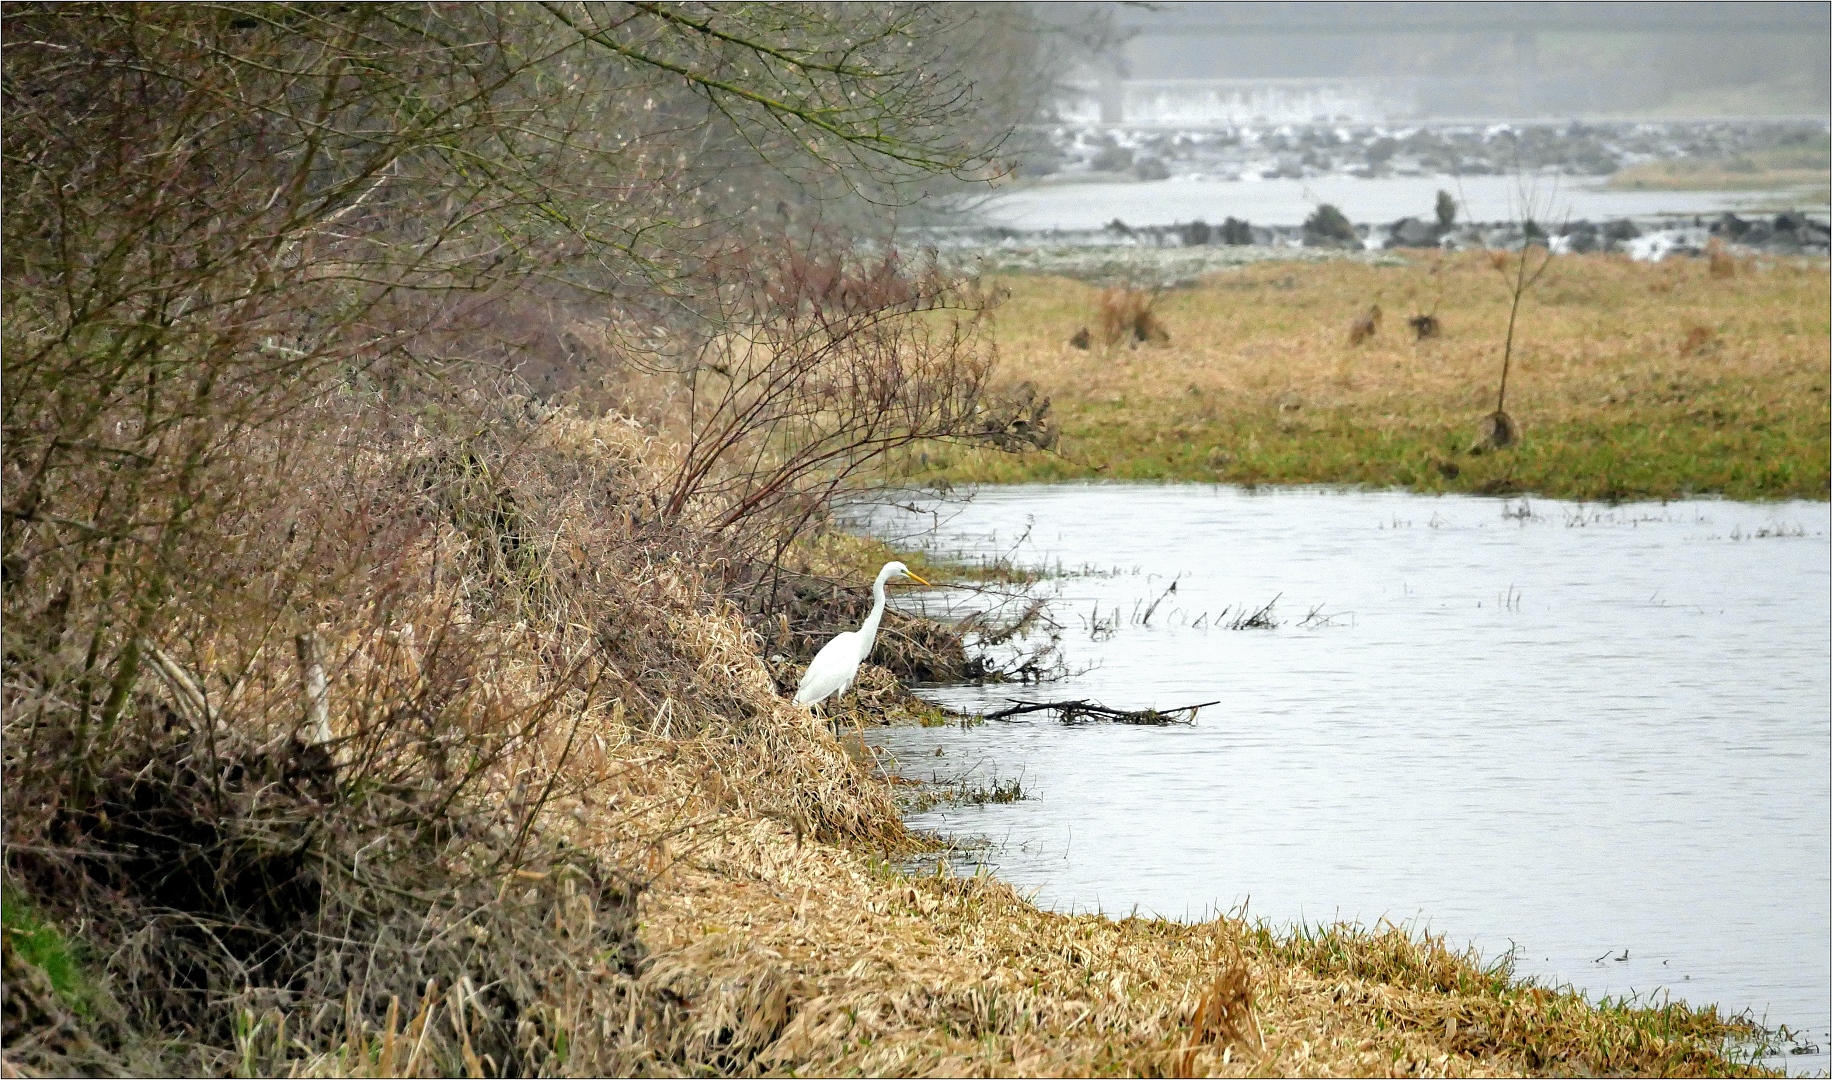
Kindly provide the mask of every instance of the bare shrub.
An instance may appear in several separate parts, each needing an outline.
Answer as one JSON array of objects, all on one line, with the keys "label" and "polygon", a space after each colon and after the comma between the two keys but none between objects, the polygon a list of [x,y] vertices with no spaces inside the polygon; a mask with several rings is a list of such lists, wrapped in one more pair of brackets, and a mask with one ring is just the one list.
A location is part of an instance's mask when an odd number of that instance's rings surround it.
[{"label": "bare shrub", "polygon": [[[662,430],[678,440],[675,474],[665,483],[661,512],[671,520],[691,513],[716,533],[763,530],[765,543],[780,549],[848,483],[887,453],[924,439],[973,438],[992,354],[980,333],[990,299],[929,269],[907,274],[895,253],[860,259],[843,247],[814,250],[787,245],[770,263],[746,268],[724,295],[724,310],[680,370],[665,372],[686,384],[661,418]],[[735,538],[740,547],[754,544],[756,531]]]},{"label": "bare shrub", "polygon": [[1525,239],[1517,253],[1496,251],[1490,254],[1490,264],[1503,279],[1509,295],[1509,315],[1504,341],[1504,353],[1498,385],[1496,409],[1481,420],[1478,436],[1471,448],[1473,452],[1504,449],[1519,440],[1519,426],[1505,410],[1505,398],[1518,316],[1523,299],[1549,267],[1553,258],[1550,248],[1543,242],[1544,234],[1532,220],[1530,196],[1522,195]]},{"label": "bare shrub", "polygon": [[1322,203],[1303,223],[1303,237],[1306,246],[1341,247],[1355,248],[1361,246],[1361,240],[1353,225],[1334,204]]},{"label": "bare shrub", "polygon": [[[990,436],[982,392],[991,355],[974,344],[981,301],[891,260],[798,258],[748,278],[763,231],[716,181],[813,169],[879,194],[924,171],[976,175],[997,143],[985,126],[960,139],[948,124],[975,106],[968,86],[934,67],[925,32],[958,24],[931,8],[779,9],[747,16],[637,6],[606,22],[586,7],[167,7],[18,4],[5,9],[3,356],[0,599],[7,627],[3,690],[5,871],[84,935],[169,1071],[316,1068],[300,1054],[383,1054],[409,1072],[657,1071],[643,1040],[675,1005],[634,991],[633,897],[682,853],[681,834],[716,835],[732,813],[772,818],[814,837],[903,842],[889,794],[774,693],[720,571],[762,549],[730,538],[745,521],[789,537],[897,438]],[[639,421],[528,398],[514,371],[586,331],[597,363],[626,359],[691,381],[685,395],[660,393]]]}]

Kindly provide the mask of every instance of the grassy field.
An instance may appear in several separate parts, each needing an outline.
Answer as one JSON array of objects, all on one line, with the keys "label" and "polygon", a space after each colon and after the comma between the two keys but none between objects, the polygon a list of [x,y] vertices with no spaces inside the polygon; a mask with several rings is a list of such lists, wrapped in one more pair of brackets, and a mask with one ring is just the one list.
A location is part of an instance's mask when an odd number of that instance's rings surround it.
[{"label": "grassy field", "polygon": [[[1521,305],[1506,407],[1523,431],[1520,443],[1499,453],[1471,454],[1479,420],[1494,408],[1510,294],[1488,253],[1419,254],[1403,267],[1334,262],[1260,264],[1208,277],[1195,287],[1163,292],[1155,306],[1169,343],[1077,349],[1069,341],[1081,326],[1098,326],[1098,289],[1063,277],[1009,276],[998,282],[1010,292],[995,324],[1003,378],[1050,396],[1061,437],[1055,454],[934,453],[901,462],[907,474],[925,481],[1004,482],[1096,478],[1401,486],[1424,491],[1521,492],[1584,500],[1667,498],[1710,493],[1745,499],[1828,497],[1828,271],[1823,259],[1738,259],[1729,277],[1697,258],[1644,264],[1609,255],[1558,256]],[[1349,324],[1374,303],[1385,313],[1378,333],[1357,346],[1349,344]],[[1408,318],[1435,311],[1442,334],[1415,342]]]},{"label": "grassy field", "polygon": [[1793,189],[1813,193],[1817,202],[1825,203],[1832,158],[1828,140],[1823,136],[1815,141],[1726,158],[1683,159],[1645,163],[1620,170],[1610,178],[1609,187],[1630,190],[1684,190],[1765,191]]}]

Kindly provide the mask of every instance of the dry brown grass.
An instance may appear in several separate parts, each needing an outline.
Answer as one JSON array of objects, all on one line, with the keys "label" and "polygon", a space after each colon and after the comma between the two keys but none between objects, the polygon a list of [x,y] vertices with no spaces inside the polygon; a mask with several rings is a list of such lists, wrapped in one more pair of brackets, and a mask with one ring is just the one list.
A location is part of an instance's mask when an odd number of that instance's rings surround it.
[{"label": "dry brown grass", "polygon": [[[1709,1012],[1597,1009],[1574,995],[1519,985],[1436,942],[1389,928],[1276,931],[1225,918],[1201,924],[1050,914],[995,880],[900,872],[897,860],[932,846],[906,832],[872,754],[850,733],[838,739],[782,697],[742,617],[681,545],[618,508],[664,467],[643,431],[613,416],[590,421],[564,414],[546,420],[514,454],[481,453],[428,529],[390,541],[391,561],[357,563],[392,583],[365,604],[327,604],[315,628],[327,671],[332,752],[347,770],[418,702],[494,748],[475,784],[481,834],[456,852],[507,858],[456,873],[476,910],[444,912],[466,947],[432,984],[397,985],[398,972],[374,972],[341,1003],[287,1003],[252,986],[225,1004],[237,1018],[232,1043],[196,1060],[216,1070],[263,1074],[390,1076],[529,1071],[599,1074],[1495,1075],[1535,1072],[1705,1073],[1730,1071],[1719,1041],[1744,1029]],[[265,648],[246,624],[202,622],[175,664],[194,685],[219,686],[226,668],[248,670],[247,690],[216,706],[237,731],[284,730],[299,723],[299,674],[287,634]],[[386,494],[402,463],[437,447],[375,441],[341,479],[345,488]],[[606,927],[586,867],[609,867],[640,894],[634,922]],[[475,499],[515,509],[522,545],[504,549],[501,518],[463,510]],[[147,694],[185,708],[181,681],[147,676]],[[859,705],[894,699],[897,689],[873,670]],[[276,525],[301,508],[283,500],[249,521]]]},{"label": "dry brown grass", "polygon": [[[380,1073],[672,1071],[650,1051],[675,1021],[668,1001],[645,996],[632,980],[642,951],[631,920],[633,896],[702,837],[738,822],[771,821],[806,839],[908,849],[888,787],[780,695],[711,565],[682,557],[688,534],[644,518],[659,466],[646,433],[617,416],[588,421],[563,412],[518,430],[516,402],[487,425],[504,440],[447,438],[350,412],[336,399],[268,428],[210,474],[210,484],[239,494],[213,514],[217,531],[168,544],[163,562],[177,598],[150,624],[120,722],[90,736],[61,691],[91,645],[68,625],[107,612],[69,550],[33,546],[9,570],[9,622],[32,629],[12,642],[6,698],[8,890],[17,883],[57,926],[78,927],[101,996],[120,1000],[132,1033],[80,1062],[10,1040],[9,1068],[125,1070],[127,1059],[151,1054],[150,1072]],[[393,1041],[417,1015],[416,1050],[398,1053]],[[630,1030],[594,1027],[614,1013]]]},{"label": "dry brown grass", "polygon": [[[1558,257],[1522,304],[1506,408],[1521,426],[1522,441],[1508,453],[1462,463],[1457,478],[1443,476],[1436,463],[1460,456],[1494,402],[1509,296],[1489,263],[1498,252],[1446,257],[1435,275],[1430,265],[1380,267],[1344,262],[1253,266],[1162,297],[1155,311],[1174,336],[1169,347],[1114,359],[1066,348],[1062,339],[1097,303],[1094,289],[1063,279],[1013,277],[995,329],[1004,378],[1029,380],[1051,396],[1061,432],[1061,457],[955,454],[939,472],[951,481],[1004,481],[1076,477],[1394,484],[1430,490],[1532,490],[1564,498],[1665,497],[1707,492],[1752,498],[1826,498],[1829,457],[1827,271],[1824,259],[1755,259],[1733,278],[1714,276],[1704,259],[1645,264],[1607,255]],[[1434,311],[1440,332],[1420,341],[1375,338],[1350,351],[1340,329],[1371,298]],[[1686,345],[1693,326],[1711,327],[1715,348]]]},{"label": "dry brown grass", "polygon": [[1717,1054],[1717,1039],[1732,1031],[1713,1016],[1679,1010],[1600,1010],[1572,994],[1513,984],[1443,946],[1390,928],[1277,933],[1226,918],[1200,924],[1045,913],[994,879],[902,874],[852,850],[802,843],[773,823],[729,831],[677,864],[645,899],[644,926],[655,959],[644,980],[697,1003],[682,1037],[689,1058],[752,1074],[893,1075],[1514,1075],[1534,1073],[1698,1075],[1738,1071]]}]

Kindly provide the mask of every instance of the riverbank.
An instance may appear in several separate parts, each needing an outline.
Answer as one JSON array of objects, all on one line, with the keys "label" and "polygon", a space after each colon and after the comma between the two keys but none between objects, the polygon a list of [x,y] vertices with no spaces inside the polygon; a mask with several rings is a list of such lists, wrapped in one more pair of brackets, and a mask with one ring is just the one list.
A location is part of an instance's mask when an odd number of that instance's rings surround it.
[{"label": "riverbank", "polygon": [[1517,983],[1444,946],[1391,928],[1330,927],[1281,931],[1225,918],[1192,925],[1153,918],[1060,915],[1040,910],[993,878],[904,873],[880,857],[836,846],[802,843],[777,824],[756,821],[705,843],[652,891],[643,912],[653,979],[695,1003],[690,1044],[707,1048],[726,1072],[757,1074],[970,1075],[1469,1075],[1578,1074],[1718,1075],[1740,1071],[1719,1049],[1748,1030],[1705,1009],[1598,1006],[1573,993]]},{"label": "riverbank", "polygon": [[[1760,257],[1644,263],[1609,255],[1558,256],[1524,299],[1517,327],[1506,409],[1523,428],[1520,443],[1499,453],[1470,454],[1480,418],[1493,409],[1508,315],[1509,287],[1486,253],[1409,253],[1401,266],[1350,261],[1262,262],[1207,276],[1194,287],[1157,291],[1154,312],[1169,341],[1077,349],[1070,340],[1081,327],[1098,327],[1098,287],[1058,276],[1000,275],[996,283],[1010,293],[995,323],[1003,377],[1049,395],[1060,438],[1055,454],[1019,457],[981,450],[905,459],[903,469],[918,482],[1003,482],[1089,478],[1399,486],[1424,491],[1521,492],[1592,501],[1716,494],[1742,499],[1828,497],[1827,267],[1821,260]],[[1375,332],[1357,345],[1349,342],[1351,323],[1376,304],[1384,315]],[[1407,320],[1435,314],[1439,333],[1419,340]]]},{"label": "riverbank", "polygon": [[1811,186],[1823,189],[1828,158],[1827,126],[1824,119],[1550,121],[1505,123],[1442,122],[1395,125],[1332,122],[1195,125],[1182,129],[1061,124],[1036,132],[1023,174],[1047,183],[1128,179],[1143,182],[1170,176],[1201,176],[1225,179],[1323,179],[1335,176],[1363,178],[1449,174],[1465,177],[1533,172],[1570,177],[1619,177],[1627,187],[1649,176],[1639,168],[1649,162],[1670,163],[1666,175],[1730,166],[1741,175],[1773,168],[1819,170]]},{"label": "riverbank", "polygon": [[1793,144],[1744,149],[1741,153],[1681,157],[1650,161],[1622,168],[1610,177],[1609,186],[1616,189],[1797,191],[1820,206],[1827,202],[1828,170],[1826,141],[1823,135],[1817,139],[1803,138]]},{"label": "riverbank", "polygon": [[[654,533],[622,512],[658,454],[627,422],[561,416],[520,444],[516,463],[479,459],[494,485],[446,489],[450,498],[513,508],[542,540],[536,564],[500,558],[488,514],[460,511],[393,550],[389,602],[319,626],[318,646],[337,675],[326,696],[329,750],[271,737],[296,721],[293,650],[259,649],[249,627],[224,617],[199,625],[193,651],[159,658],[169,684],[148,685],[141,709],[174,725],[129,746],[96,777],[103,811],[50,823],[112,859],[70,862],[55,848],[15,849],[8,894],[9,1074],[231,1072],[246,1075],[632,1074],[637,1075],[879,1074],[1492,1075],[1591,1073],[1718,1075],[1740,1071],[1735,1048],[1760,1030],[1708,1008],[1617,1006],[1518,981],[1438,942],[1386,927],[1273,928],[1225,918],[1199,923],[1052,914],[999,881],[916,868],[905,860],[947,853],[902,825],[893,784],[851,726],[896,710],[901,691],[881,668],[839,712],[839,739],[785,699],[758,630],[724,597],[713,569],[682,560],[677,546],[694,533]],[[468,789],[404,818],[382,815],[443,775],[408,747],[383,801],[341,797],[375,769],[361,753],[412,708],[437,709],[421,722],[477,758]],[[234,857],[210,879],[236,888],[258,873],[278,900],[249,906],[235,893],[176,893],[157,876],[90,882],[176,828],[203,830]],[[185,714],[213,715],[236,820],[214,819],[181,770],[204,737]],[[184,687],[213,686],[235,649],[271,693],[231,696],[208,714]],[[311,820],[326,821],[320,862],[288,863],[273,848]],[[183,964],[243,965],[201,998]],[[388,521],[389,470],[354,512]],[[282,524],[317,504],[281,500],[255,518]],[[582,503],[558,475],[621,495]],[[335,996],[342,963],[363,963],[364,979]],[[427,446],[406,441],[389,458],[439,461]],[[325,462],[318,473],[362,488],[362,461],[346,476]],[[193,939],[192,922],[242,936]],[[75,974],[40,970],[58,955],[75,961]],[[543,566],[540,592],[521,575]]]}]

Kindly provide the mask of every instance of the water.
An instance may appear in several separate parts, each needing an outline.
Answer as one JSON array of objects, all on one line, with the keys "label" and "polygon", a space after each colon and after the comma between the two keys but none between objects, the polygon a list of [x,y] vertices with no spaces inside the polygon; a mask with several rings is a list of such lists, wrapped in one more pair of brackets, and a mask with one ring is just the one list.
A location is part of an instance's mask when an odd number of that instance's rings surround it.
[{"label": "water", "polygon": [[[1015,697],[1090,698],[1125,708],[1218,701],[1190,729],[996,722],[971,729],[886,729],[874,736],[912,774],[1022,780],[1024,801],[916,814],[914,826],[990,839],[986,864],[1052,909],[1192,917],[1239,908],[1279,923],[1391,919],[1497,955],[1516,946],[1519,972],[1603,995],[1670,995],[1798,1029],[1822,1048],[1832,1042],[1832,878],[1832,761],[1832,615],[1827,504],[1699,501],[1601,507],[1546,501],[1298,489],[1252,492],[1217,486],[1076,485],[987,489],[930,537],[937,550],[1063,569],[1054,610],[1068,664],[1089,670],[1043,688],[948,686],[927,693],[955,707],[985,710]],[[1276,630],[1216,629],[1215,613],[1255,608],[1275,599]],[[883,534],[909,530],[907,511],[886,511],[873,524]],[[1789,1058],[1789,1068],[1826,1069],[1825,1053]],[[1163,594],[1148,626],[1137,617]]]},{"label": "water", "polygon": [[1800,196],[1782,192],[1664,191],[1608,190],[1591,181],[1568,178],[1545,178],[1530,182],[1524,200],[1521,180],[1510,176],[1417,176],[1362,179],[1348,176],[1324,176],[1308,179],[1219,180],[1184,176],[1156,182],[1088,182],[1044,184],[1010,190],[987,200],[978,215],[988,223],[1023,230],[1100,228],[1117,217],[1132,226],[1161,226],[1201,219],[1216,224],[1231,215],[1261,225],[1299,226],[1322,202],[1334,203],[1353,222],[1388,223],[1409,215],[1430,221],[1438,189],[1447,190],[1460,201],[1460,219],[1490,222],[1518,219],[1524,202],[1538,221],[1553,223],[1673,214],[1715,216],[1723,211],[1802,204]]}]

